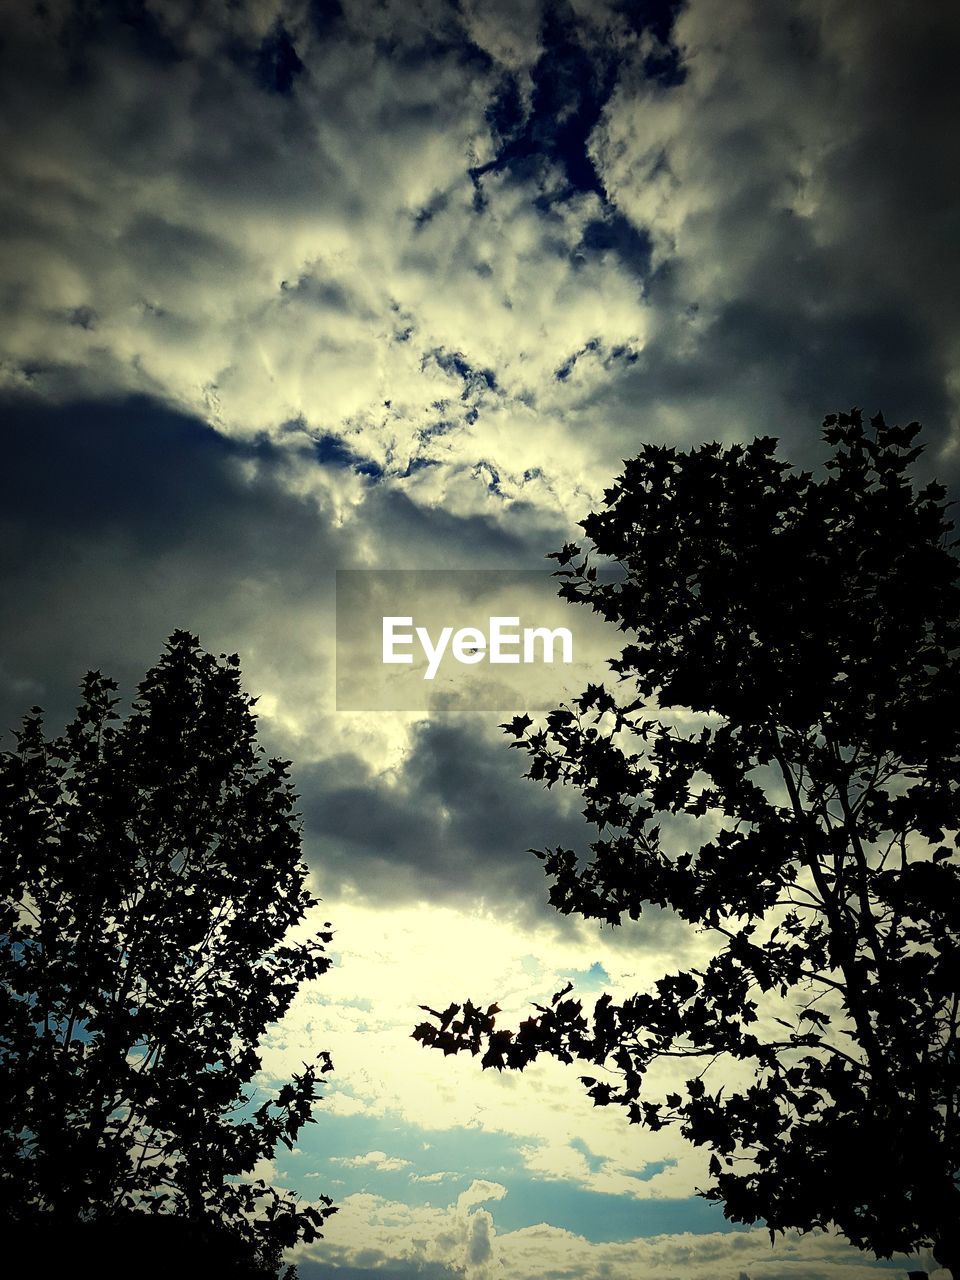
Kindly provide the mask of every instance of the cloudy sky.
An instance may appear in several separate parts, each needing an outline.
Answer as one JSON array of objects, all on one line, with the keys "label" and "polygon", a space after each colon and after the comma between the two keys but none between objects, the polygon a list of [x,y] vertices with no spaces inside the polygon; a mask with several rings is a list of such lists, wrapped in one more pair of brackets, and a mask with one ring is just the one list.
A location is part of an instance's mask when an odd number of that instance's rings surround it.
[{"label": "cloudy sky", "polygon": [[265,1084],[294,1070],[313,1047],[332,1050],[337,1075],[301,1147],[262,1172],[307,1197],[324,1190],[341,1205],[323,1244],[304,1253],[303,1280],[673,1278],[855,1280],[877,1269],[828,1236],[770,1243],[763,1231],[735,1231],[695,1193],[705,1162],[670,1134],[640,1134],[587,1103],[573,1074],[549,1063],[505,1079],[420,1049],[409,1037],[423,1003],[495,998],[516,1015],[572,978],[582,993],[628,992],[696,955],[705,942],[666,917],[614,934],[553,918],[532,847],[585,840],[575,800],[527,783],[489,713],[454,695],[423,713],[337,712],[334,696],[335,569],[532,569],[567,539],[638,444],[780,436],[786,457],[815,465],[822,416],[850,405],[924,423],[928,466],[950,481],[960,465],[960,207],[958,149],[960,13],[934,0],[348,0],[5,0],[0,50],[2,251],[0,538],[0,729],[9,730],[32,702],[62,721],[84,670],[102,667],[130,691],[175,627],[196,631],[207,649],[239,652],[266,746],[294,761],[309,863],[336,931],[337,966],[302,997],[267,1047]]}]

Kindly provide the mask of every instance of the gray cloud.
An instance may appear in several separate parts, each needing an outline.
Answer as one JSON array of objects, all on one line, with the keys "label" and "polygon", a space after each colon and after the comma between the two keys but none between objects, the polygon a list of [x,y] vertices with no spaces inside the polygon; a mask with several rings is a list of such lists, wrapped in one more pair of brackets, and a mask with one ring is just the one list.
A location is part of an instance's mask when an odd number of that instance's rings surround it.
[{"label": "gray cloud", "polygon": [[[439,540],[452,564],[533,559],[536,541],[480,515],[460,517],[443,509],[425,510],[357,473],[351,458],[332,472],[316,459],[313,438],[296,428],[285,442],[231,440],[199,421],[146,398],[73,402],[58,407],[23,394],[6,397],[0,408],[8,432],[0,481],[0,586],[6,606],[0,617],[0,728],[9,730],[31,703],[41,703],[56,724],[73,708],[76,685],[85,670],[100,668],[119,679],[126,697],[177,626],[197,631],[209,650],[239,651],[252,692],[269,692],[319,725],[332,709],[333,570],[357,562],[357,528],[338,515],[336,482],[373,490],[365,511],[361,549],[416,565]],[[273,747],[296,751],[273,726]]]},{"label": "gray cloud", "polygon": [[408,752],[401,766],[389,775],[376,775],[355,755],[337,756],[295,771],[305,821],[306,849],[319,874],[322,892],[339,892],[348,886],[380,903],[421,900],[548,911],[546,884],[539,862],[526,850],[575,841],[582,844],[589,828],[559,793],[550,793],[522,777],[523,761],[478,718],[460,717],[454,722],[432,720],[415,724]]},{"label": "gray cloud", "polygon": [[566,846],[588,857],[590,840],[598,834],[582,817],[576,791],[559,787],[551,791],[524,776],[525,760],[486,718],[459,713],[455,719],[437,718],[415,724],[402,764],[386,773],[376,773],[356,754],[340,754],[294,769],[308,860],[316,871],[321,895],[334,900],[346,891],[380,907],[422,901],[459,906],[469,911],[485,907],[518,921],[552,925],[559,934],[602,937],[605,947],[662,951],[689,943],[689,928],[670,913],[652,908],[641,919],[613,930],[558,914],[548,901],[550,883],[532,850]]},{"label": "gray cloud", "polygon": [[146,400],[76,403],[56,409],[28,397],[6,400],[2,413],[9,428],[0,483],[0,589],[7,605],[0,622],[0,722],[6,730],[33,701],[43,704],[56,724],[72,707],[75,686],[86,669],[100,668],[120,679],[127,698],[145,669],[159,654],[164,639],[176,626],[199,631],[203,642],[216,651],[264,642],[274,624],[301,620],[329,594],[339,542],[326,517],[309,501],[292,495],[284,484],[285,460],[280,449],[233,444],[201,423]]},{"label": "gray cloud", "polygon": [[802,5],[700,2],[683,12],[675,32],[689,71],[684,83],[665,92],[636,75],[625,75],[593,140],[600,172],[617,205],[654,236],[654,272],[647,298],[658,319],[638,362],[615,379],[592,386],[581,411],[601,414],[608,408],[625,435],[678,432],[686,442],[713,435],[730,438],[762,430],[787,437],[789,449],[809,461],[821,414],[857,402],[894,420],[920,417],[936,450],[945,448],[957,431],[958,264],[947,228],[960,213],[956,79],[944,67],[960,44],[960,23],[954,10],[929,4],[906,10],[894,4],[846,7],[842,13],[815,0]]}]

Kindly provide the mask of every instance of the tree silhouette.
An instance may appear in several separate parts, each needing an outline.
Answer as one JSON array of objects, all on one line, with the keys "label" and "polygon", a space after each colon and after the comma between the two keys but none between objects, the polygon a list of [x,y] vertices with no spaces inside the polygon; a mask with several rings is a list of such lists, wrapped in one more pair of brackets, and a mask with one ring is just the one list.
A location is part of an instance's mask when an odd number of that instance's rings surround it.
[{"label": "tree silhouette", "polygon": [[24,720],[16,749],[0,756],[0,1214],[8,1232],[50,1240],[84,1231],[101,1246],[110,1235],[156,1239],[143,1214],[168,1225],[167,1238],[234,1253],[232,1274],[276,1274],[284,1247],[316,1237],[332,1201],[309,1205],[246,1175],[309,1122],[320,1073],[331,1067],[325,1052],[271,1097],[259,1102],[250,1083],[260,1067],[257,1046],[267,1026],[284,1014],[301,983],[325,972],[328,931],[295,943],[286,937],[317,901],[307,892],[292,790],[284,761],[263,759],[250,698],[241,690],[238,658],[205,654],[194,636],[178,630],[143,681],[129,717],[117,717],[116,683],[97,672],[84,677],[81,706],[63,736],[47,740],[38,707]]},{"label": "tree silhouette", "polygon": [[[595,1105],[623,1105],[631,1122],[656,1130],[673,1122],[690,1141],[711,1150],[707,1195],[735,1222],[765,1221],[772,1232],[834,1225],[854,1244],[882,1256],[932,1245],[940,1263],[960,1277],[958,1074],[960,719],[956,657],[960,634],[960,592],[942,486],[913,484],[918,424],[895,428],[855,411],[826,418],[823,437],[834,451],[819,479],[777,460],[772,438],[726,448],[713,443],[685,453],[649,445],[631,462],[583,525],[597,555],[622,566],[622,578],[607,582],[577,544],[557,552],[562,597],[590,605],[627,635],[608,682],[550,713],[539,728],[524,714],[503,727],[529,758],[529,777],[579,788],[586,818],[599,830],[588,859],[562,848],[541,852],[556,909],[615,924],[652,906],[668,908],[712,939],[711,958],[619,1003],[602,995],[589,1015],[567,987],[514,1032],[497,1027],[498,1006],[452,1005],[413,1033],[429,1047],[482,1054],[483,1066],[521,1068],[541,1054],[604,1066],[607,1078],[582,1077]],[[665,1096],[650,1089],[646,1073],[663,1059],[676,1061],[679,1079]]]}]

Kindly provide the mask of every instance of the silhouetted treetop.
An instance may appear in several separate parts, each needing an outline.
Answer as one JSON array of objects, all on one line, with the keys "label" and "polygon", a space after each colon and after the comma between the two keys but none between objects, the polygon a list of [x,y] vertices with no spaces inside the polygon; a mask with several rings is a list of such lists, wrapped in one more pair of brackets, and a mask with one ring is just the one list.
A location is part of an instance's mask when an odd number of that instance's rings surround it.
[{"label": "silhouetted treetop", "polygon": [[268,1026],[284,1015],[300,985],[326,972],[329,928],[300,942],[288,937],[317,903],[306,886],[295,801],[285,761],[266,759],[257,744],[253,700],[242,691],[238,658],[203,653],[195,637],[179,630],[143,681],[129,716],[118,718],[115,682],[94,671],[84,678],[78,714],[60,737],[47,739],[39,707],[26,716],[15,749],[0,756],[0,1210],[6,1226],[128,1220],[130,1212],[162,1213],[233,1232],[257,1263],[275,1272],[283,1248],[315,1237],[332,1204],[325,1196],[312,1206],[245,1176],[310,1121],[320,1073],[331,1066],[324,1053],[272,1096],[257,1097],[258,1046]]},{"label": "silhouetted treetop", "polygon": [[[594,1103],[623,1105],[630,1122],[657,1129],[670,1123],[711,1152],[708,1195],[735,1221],[765,1221],[772,1231],[834,1224],[854,1243],[884,1256],[934,1244],[941,1262],[960,1276],[960,1125],[957,1118],[960,949],[960,681],[960,589],[943,486],[913,484],[919,426],[889,427],[879,415],[866,427],[857,410],[825,419],[823,437],[833,451],[820,475],[794,469],[777,457],[774,439],[690,450],[645,446],[582,524],[592,548],[569,544],[556,554],[561,595],[599,611],[625,635],[612,675],[536,723],[524,714],[502,726],[528,760],[528,777],[575,786],[597,834],[587,858],[563,847],[541,853],[555,908],[613,924],[663,906],[712,935],[713,957],[619,1003],[604,994],[588,1013],[567,987],[514,1032],[497,1026],[498,1009],[467,1002],[432,1015],[414,1034],[433,1048],[482,1054],[483,1066],[521,1068],[541,1054],[602,1066],[604,1078],[583,1077]],[[677,1086],[662,1095],[645,1078],[660,1059],[677,1061]],[[597,558],[625,571],[612,582],[597,573]]]}]

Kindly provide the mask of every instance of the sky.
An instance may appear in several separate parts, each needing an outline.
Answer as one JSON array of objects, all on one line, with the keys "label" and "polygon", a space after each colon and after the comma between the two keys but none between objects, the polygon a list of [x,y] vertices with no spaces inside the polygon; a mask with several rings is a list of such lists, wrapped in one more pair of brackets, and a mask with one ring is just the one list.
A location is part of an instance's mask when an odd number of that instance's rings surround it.
[{"label": "sky", "polygon": [[337,710],[335,692],[336,569],[534,569],[571,537],[626,460],[646,441],[685,447],[774,435],[792,462],[818,465],[822,417],[850,406],[924,424],[925,468],[954,484],[960,460],[960,81],[960,10],[933,0],[688,0],[42,0],[4,0],[0,61],[0,279],[5,317],[0,338],[0,730],[9,731],[34,702],[62,724],[86,669],[111,673],[128,695],[177,627],[196,632],[207,650],[238,652],[267,750],[292,760],[312,881],[335,928],[334,969],[303,992],[264,1046],[264,1090],[325,1047],[336,1065],[315,1123],[261,1174],[309,1199],[322,1190],[341,1206],[320,1243],[300,1251],[302,1280],[527,1279],[858,1280],[882,1269],[828,1234],[771,1241],[762,1229],[735,1229],[697,1195],[707,1158],[671,1133],[641,1133],[588,1102],[572,1070],[547,1062],[504,1076],[423,1050],[409,1037],[424,1004],[497,999],[511,1018],[573,979],[580,995],[627,994],[702,955],[706,940],[665,913],[616,933],[555,916],[532,848],[588,841],[575,798],[526,781],[491,712],[454,691],[422,711]]}]

